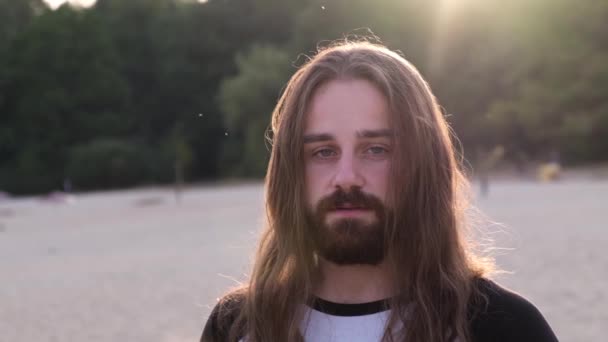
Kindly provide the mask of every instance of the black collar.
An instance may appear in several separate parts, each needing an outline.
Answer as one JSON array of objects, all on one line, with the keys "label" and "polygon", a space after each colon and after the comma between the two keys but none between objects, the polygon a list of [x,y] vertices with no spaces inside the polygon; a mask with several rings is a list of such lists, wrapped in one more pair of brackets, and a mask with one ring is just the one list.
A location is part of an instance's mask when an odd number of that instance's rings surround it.
[{"label": "black collar", "polygon": [[335,316],[360,316],[373,314],[388,310],[390,309],[390,307],[388,299],[364,303],[350,304],[337,303],[328,301],[320,298],[315,298],[310,305],[313,309],[323,313]]}]

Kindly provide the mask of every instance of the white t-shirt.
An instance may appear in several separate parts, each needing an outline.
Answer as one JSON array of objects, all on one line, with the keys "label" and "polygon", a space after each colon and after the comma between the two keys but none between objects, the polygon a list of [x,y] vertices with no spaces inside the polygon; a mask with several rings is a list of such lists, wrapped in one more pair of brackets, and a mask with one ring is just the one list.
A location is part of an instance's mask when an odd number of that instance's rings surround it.
[{"label": "white t-shirt", "polygon": [[[381,302],[377,302],[361,304],[336,304],[327,302],[323,302],[325,308],[317,306],[314,308],[307,307],[305,317],[301,323],[300,328],[305,341],[324,342],[336,342],[340,341],[361,342],[380,341],[384,333],[389,318],[390,310],[383,307]],[[330,308],[326,309],[329,304]]]}]

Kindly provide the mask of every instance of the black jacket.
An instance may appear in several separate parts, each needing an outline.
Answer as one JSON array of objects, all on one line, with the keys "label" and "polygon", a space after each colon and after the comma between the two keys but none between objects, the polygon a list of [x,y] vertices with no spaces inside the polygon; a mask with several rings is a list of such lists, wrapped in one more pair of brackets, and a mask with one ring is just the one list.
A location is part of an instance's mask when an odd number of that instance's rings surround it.
[{"label": "black jacket", "polygon": [[[484,295],[488,298],[487,305],[473,304],[471,308],[471,328],[472,342],[556,342],[557,338],[540,312],[534,305],[520,295],[510,291],[487,279],[479,279],[476,284]],[[222,342],[228,340],[227,333],[240,310],[244,297],[237,297],[223,298],[216,306],[209,317],[203,331],[201,342]],[[224,307],[221,319],[218,314],[220,305]],[[365,309],[369,311],[369,306]]]}]

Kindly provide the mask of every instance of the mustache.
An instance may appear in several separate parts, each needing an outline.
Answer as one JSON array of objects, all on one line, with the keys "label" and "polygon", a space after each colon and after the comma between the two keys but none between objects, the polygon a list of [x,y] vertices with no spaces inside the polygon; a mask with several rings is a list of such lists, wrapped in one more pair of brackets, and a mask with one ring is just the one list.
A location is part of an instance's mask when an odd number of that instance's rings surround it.
[{"label": "mustache", "polygon": [[374,210],[378,212],[384,210],[384,206],[381,200],[377,197],[373,195],[365,193],[358,187],[353,187],[347,192],[340,188],[339,188],[333,193],[321,199],[317,206],[317,213],[321,214],[347,206],[355,208],[368,209]]}]

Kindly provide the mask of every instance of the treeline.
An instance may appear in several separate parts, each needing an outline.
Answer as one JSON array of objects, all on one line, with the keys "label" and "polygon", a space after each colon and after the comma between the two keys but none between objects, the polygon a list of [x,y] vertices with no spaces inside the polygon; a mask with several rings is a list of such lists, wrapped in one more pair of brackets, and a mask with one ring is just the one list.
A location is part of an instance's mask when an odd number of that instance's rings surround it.
[{"label": "treeline", "polygon": [[399,50],[422,71],[431,84],[469,159],[502,145],[507,159],[520,163],[547,158],[558,153],[566,164],[608,161],[608,3],[594,0],[481,1],[401,0],[210,0],[204,3],[192,0],[98,0],[95,6],[86,9],[64,6],[52,11],[40,0],[0,0],[0,190],[21,194],[43,192],[62,188],[66,181],[79,190],[120,187],[173,181],[176,172],[190,181],[235,177],[260,177],[264,172],[269,151],[264,135],[274,105],[287,79],[318,45],[350,34],[367,35],[371,29],[388,47]]}]

